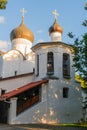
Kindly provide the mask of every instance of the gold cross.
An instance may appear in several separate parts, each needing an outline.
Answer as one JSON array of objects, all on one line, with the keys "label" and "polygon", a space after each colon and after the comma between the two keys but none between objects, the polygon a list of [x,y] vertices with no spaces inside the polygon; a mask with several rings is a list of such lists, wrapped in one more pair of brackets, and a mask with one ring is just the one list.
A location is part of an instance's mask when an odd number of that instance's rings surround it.
[{"label": "gold cross", "polygon": [[27,12],[24,8],[20,11],[22,14],[22,18],[24,18],[24,14]]},{"label": "gold cross", "polygon": [[51,13],[54,15],[54,19],[57,20],[57,16],[59,15],[56,10],[56,9]]}]

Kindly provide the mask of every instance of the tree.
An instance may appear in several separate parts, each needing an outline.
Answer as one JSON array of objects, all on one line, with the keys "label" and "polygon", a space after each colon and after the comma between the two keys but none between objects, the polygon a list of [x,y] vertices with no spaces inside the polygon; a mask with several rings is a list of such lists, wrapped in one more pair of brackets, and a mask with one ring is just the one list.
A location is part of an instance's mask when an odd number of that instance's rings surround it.
[{"label": "tree", "polygon": [[[73,57],[74,65],[73,64],[74,68],[75,66],[76,72],[78,72],[80,81],[82,81],[83,82],[85,87],[87,87],[87,32],[82,35],[80,39],[74,35],[73,34],[71,31],[69,34],[68,32],[68,36],[71,38],[73,38],[74,42],[74,47],[73,45],[74,49],[74,59]],[[82,25],[86,28],[87,28],[87,19],[83,21]],[[86,2],[84,9],[87,10],[87,4]]]},{"label": "tree", "polygon": [[5,9],[6,8],[7,0],[0,0],[0,9]]}]

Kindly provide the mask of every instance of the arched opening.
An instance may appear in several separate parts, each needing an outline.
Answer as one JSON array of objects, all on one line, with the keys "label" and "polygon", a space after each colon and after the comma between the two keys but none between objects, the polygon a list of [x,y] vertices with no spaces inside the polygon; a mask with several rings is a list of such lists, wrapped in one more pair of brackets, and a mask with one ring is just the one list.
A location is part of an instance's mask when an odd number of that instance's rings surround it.
[{"label": "arched opening", "polygon": [[54,74],[54,57],[53,52],[48,52],[47,55],[47,74],[49,75]]}]

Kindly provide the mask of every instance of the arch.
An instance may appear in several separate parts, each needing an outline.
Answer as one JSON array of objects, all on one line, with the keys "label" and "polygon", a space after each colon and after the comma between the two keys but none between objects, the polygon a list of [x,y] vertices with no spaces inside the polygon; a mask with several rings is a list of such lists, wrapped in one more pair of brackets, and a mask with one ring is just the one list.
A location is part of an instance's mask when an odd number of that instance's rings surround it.
[{"label": "arch", "polygon": [[39,74],[39,54],[37,54],[36,57],[36,76],[40,75]]},{"label": "arch", "polygon": [[23,60],[27,59],[26,58],[20,51],[16,49],[13,49],[8,51],[4,54],[3,55],[4,57],[8,54],[12,53],[13,56],[13,52],[18,53],[22,56]]},{"label": "arch", "polygon": [[66,78],[70,78],[70,55],[66,53],[63,53],[63,77]]},{"label": "arch", "polygon": [[50,75],[54,74],[54,56],[53,52],[48,52],[47,55],[47,74]]}]

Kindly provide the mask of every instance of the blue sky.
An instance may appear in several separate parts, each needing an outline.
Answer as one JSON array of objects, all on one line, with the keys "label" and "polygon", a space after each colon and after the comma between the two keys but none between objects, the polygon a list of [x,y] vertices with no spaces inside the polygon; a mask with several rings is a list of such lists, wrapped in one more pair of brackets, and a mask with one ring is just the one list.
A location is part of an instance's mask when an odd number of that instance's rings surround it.
[{"label": "blue sky", "polygon": [[25,20],[24,18],[25,24],[29,29],[31,29],[34,34],[35,38],[34,43],[35,44],[40,41],[44,41],[45,42],[50,41],[50,38],[48,32],[49,27],[53,24],[54,20],[54,15],[53,17],[52,11],[56,9],[59,14],[58,18],[58,22],[62,27],[64,31],[63,32],[62,41],[66,43],[70,43],[70,40],[67,35],[69,33],[67,32],[72,32],[78,36],[80,36],[85,32],[87,31],[82,25],[81,27],[82,22],[85,19],[87,19],[87,11],[84,10],[84,6],[87,1],[87,0],[8,0],[8,3],[5,10],[0,10],[0,50],[5,50],[10,49],[11,42],[10,39],[10,32],[16,27],[20,25],[21,21],[21,17],[22,15],[20,11],[24,7],[27,12],[25,14]]}]

